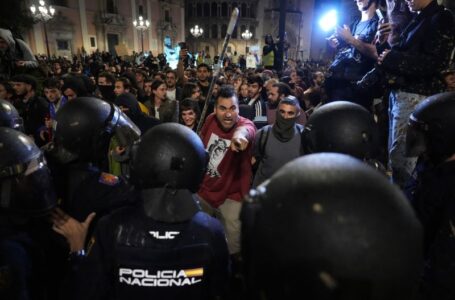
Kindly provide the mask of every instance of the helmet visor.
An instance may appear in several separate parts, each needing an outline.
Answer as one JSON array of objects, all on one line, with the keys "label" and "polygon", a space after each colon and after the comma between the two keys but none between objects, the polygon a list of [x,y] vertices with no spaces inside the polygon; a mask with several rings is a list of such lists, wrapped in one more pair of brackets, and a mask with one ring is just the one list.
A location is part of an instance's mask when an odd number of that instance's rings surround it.
[{"label": "helmet visor", "polygon": [[108,129],[110,132],[114,132],[118,139],[121,146],[125,147],[130,146],[136,141],[140,138],[141,134],[140,130],[133,121],[116,106],[114,106],[114,113],[112,118],[108,125]]}]

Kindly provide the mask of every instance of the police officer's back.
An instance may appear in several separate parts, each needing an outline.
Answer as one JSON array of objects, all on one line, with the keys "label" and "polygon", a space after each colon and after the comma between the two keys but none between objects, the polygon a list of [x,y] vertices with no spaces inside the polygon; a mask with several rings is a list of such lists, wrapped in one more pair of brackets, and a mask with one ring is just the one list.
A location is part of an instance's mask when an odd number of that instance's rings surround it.
[{"label": "police officer's back", "polygon": [[[131,203],[131,188],[123,179],[106,172],[107,156],[110,139],[119,132],[126,132],[133,136],[139,137],[140,133],[136,126],[114,105],[96,98],[78,98],[69,102],[57,112],[57,126],[53,143],[46,146],[46,155],[50,165],[55,182],[56,189],[60,200],[59,207],[63,210],[53,216],[54,230],[61,234],[60,226],[71,217],[82,223],[94,211],[97,217],[89,229],[88,234],[92,233],[98,219],[104,215],[117,208]],[[43,239],[49,262],[48,269],[50,269],[53,277],[49,282],[57,292],[65,284],[61,281],[66,277],[68,265],[68,253],[76,255],[68,237],[63,238],[55,233],[48,233]]]},{"label": "police officer's back", "polygon": [[228,278],[228,252],[223,228],[218,221],[201,212],[193,193],[197,190],[205,172],[207,158],[202,142],[196,134],[182,125],[170,123],[154,127],[144,135],[135,153],[132,164],[132,179],[138,192],[138,201],[136,205],[118,210],[100,221],[91,244],[88,249],[89,253],[76,275],[75,298],[83,299],[93,297],[113,299],[151,299],[207,299],[224,294]]},{"label": "police officer's back", "polygon": [[417,184],[411,194],[412,203],[424,229],[424,247],[425,269],[423,273],[423,279],[422,292],[425,299],[453,299],[455,295],[453,284],[455,277],[455,245],[454,241],[455,195],[455,92],[434,95],[424,100],[411,115],[409,119],[406,142],[408,155],[419,157],[417,177]]}]

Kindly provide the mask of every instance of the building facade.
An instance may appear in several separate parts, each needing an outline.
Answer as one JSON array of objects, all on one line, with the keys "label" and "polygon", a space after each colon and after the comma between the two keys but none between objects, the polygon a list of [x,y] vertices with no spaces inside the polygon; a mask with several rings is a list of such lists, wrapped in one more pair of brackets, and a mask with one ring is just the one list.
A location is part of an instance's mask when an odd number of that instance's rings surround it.
[{"label": "building facade", "polygon": [[[60,56],[70,56],[79,53],[84,49],[89,54],[97,49],[101,51],[108,51],[112,53],[117,50],[130,54],[134,51],[138,52],[142,50],[142,40],[144,47],[144,51],[151,51],[155,54],[163,52],[163,45],[165,37],[170,37],[173,44],[185,39],[184,1],[171,0],[62,0],[48,0],[48,4],[52,5],[56,11],[55,16],[46,25],[50,54]],[[44,27],[42,23],[38,23],[24,36],[35,53],[46,54]],[[140,16],[150,21],[150,27],[142,33],[134,27],[133,22]],[[30,0],[29,3],[38,6],[37,0]]]},{"label": "building facade", "polygon": [[[239,19],[232,35],[227,52],[232,53],[245,54],[250,51],[261,55],[265,34],[271,34],[275,39],[278,35],[279,11],[280,0],[246,0],[238,1],[216,0],[186,0],[186,17],[187,39],[191,47],[190,51],[199,51],[203,50],[213,56],[218,55],[221,51],[232,11],[234,7],[238,7],[240,12]],[[290,58],[308,58],[310,51],[314,0],[288,0],[288,11],[286,19],[286,27],[287,39],[290,46],[288,53]],[[190,35],[189,29],[197,25],[205,30],[203,35],[197,38]],[[242,34],[247,28],[252,33],[252,37],[249,41],[242,39]]]}]

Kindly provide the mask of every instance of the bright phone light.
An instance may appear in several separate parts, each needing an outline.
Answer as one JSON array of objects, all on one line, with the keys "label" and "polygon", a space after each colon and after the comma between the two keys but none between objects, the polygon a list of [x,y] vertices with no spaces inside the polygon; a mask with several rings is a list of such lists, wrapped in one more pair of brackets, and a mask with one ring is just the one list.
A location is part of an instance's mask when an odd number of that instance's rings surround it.
[{"label": "bright phone light", "polygon": [[326,32],[327,32],[334,29],[337,24],[337,11],[335,10],[331,10],[328,12],[323,16],[321,18],[319,21],[319,25],[322,30]]}]

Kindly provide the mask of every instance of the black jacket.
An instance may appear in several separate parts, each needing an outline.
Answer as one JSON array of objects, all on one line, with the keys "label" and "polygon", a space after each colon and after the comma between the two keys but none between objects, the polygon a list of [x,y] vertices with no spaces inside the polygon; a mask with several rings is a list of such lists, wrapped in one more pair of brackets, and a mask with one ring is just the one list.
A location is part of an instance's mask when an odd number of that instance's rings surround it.
[{"label": "black jacket", "polygon": [[381,66],[381,70],[385,71],[388,83],[394,88],[400,89],[406,92],[424,95],[431,95],[444,91],[444,85],[441,76],[441,72],[448,67],[451,53],[455,45],[455,26],[453,16],[449,11],[438,5],[436,0],[434,0],[418,14],[414,17],[402,33],[400,37],[400,42],[392,48],[385,58]]},{"label": "black jacket", "polygon": [[28,135],[33,136],[35,142],[38,146],[42,146],[45,142],[41,140],[39,133],[45,124],[45,118],[49,116],[48,102],[43,98],[38,96],[33,96],[35,97],[30,98],[26,103],[19,99],[14,102],[14,105],[18,111],[19,114],[22,118],[24,123],[25,133]]},{"label": "black jacket", "polygon": [[223,294],[228,278],[228,254],[224,232],[220,223],[203,212],[198,212],[188,221],[173,223],[158,222],[145,215],[141,203],[134,207],[123,208],[102,219],[98,225],[93,242],[89,247],[89,253],[87,258],[79,263],[73,274],[72,288],[68,299],[211,299],[215,296]]}]

